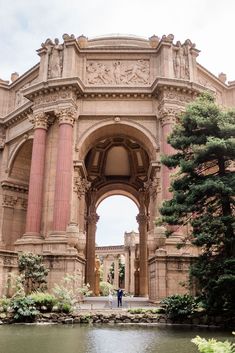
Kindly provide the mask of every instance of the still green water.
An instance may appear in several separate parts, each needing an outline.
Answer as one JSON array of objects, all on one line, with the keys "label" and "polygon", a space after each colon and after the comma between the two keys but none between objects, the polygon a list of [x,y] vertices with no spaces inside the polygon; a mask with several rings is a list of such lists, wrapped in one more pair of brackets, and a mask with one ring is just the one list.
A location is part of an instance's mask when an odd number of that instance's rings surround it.
[{"label": "still green water", "polygon": [[182,327],[130,325],[99,325],[78,325],[71,326],[53,325],[44,326],[34,325],[10,325],[8,326],[0,326],[0,353],[194,353],[198,352],[195,345],[189,341],[197,335],[204,337],[214,337],[221,340],[232,339],[232,335],[228,332],[224,332],[216,330],[193,329]]}]

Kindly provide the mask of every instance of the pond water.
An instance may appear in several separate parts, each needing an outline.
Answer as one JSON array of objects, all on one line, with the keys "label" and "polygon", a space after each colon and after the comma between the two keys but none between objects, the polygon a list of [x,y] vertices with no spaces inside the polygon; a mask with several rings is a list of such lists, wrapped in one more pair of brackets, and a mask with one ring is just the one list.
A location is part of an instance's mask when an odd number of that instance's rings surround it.
[{"label": "pond water", "polygon": [[184,327],[133,325],[81,325],[77,324],[72,326],[52,325],[16,325],[0,326],[0,353],[198,353],[196,346],[189,341],[197,335],[207,338],[214,337],[221,340],[232,339],[230,332],[223,332],[216,329],[212,330],[190,328]]}]

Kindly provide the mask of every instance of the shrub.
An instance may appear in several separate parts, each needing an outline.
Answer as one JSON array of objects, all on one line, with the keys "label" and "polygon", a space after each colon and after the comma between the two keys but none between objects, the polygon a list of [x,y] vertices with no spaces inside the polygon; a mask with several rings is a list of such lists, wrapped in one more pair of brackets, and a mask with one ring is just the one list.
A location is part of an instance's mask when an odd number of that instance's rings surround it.
[{"label": "shrub", "polygon": [[0,299],[0,312],[7,312],[10,306],[11,301],[10,300],[9,298],[3,297],[1,298]]},{"label": "shrub", "polygon": [[231,343],[227,341],[223,342],[212,339],[207,340],[198,336],[190,341],[197,345],[199,352],[204,353],[234,353],[235,351],[235,344]]},{"label": "shrub", "polygon": [[[35,292],[30,295],[31,300],[32,298],[36,306],[36,308],[40,311],[44,311],[51,312],[53,307],[53,306],[57,304],[57,300],[55,296],[48,293],[40,292]],[[45,308],[44,310],[42,309]]]},{"label": "shrub", "polygon": [[19,256],[18,261],[19,265],[19,269],[20,273],[24,275],[24,279],[23,282],[25,290],[27,294],[39,289],[43,291],[46,287],[46,278],[48,274],[49,270],[45,268],[45,267],[42,262],[43,258],[41,256],[30,253],[24,253],[20,255]]},{"label": "shrub", "polygon": [[162,304],[168,317],[172,319],[183,319],[188,317],[193,314],[197,306],[195,299],[191,296],[187,294],[183,295],[173,295],[168,297],[161,301],[161,305]]},{"label": "shrub", "polygon": [[29,297],[16,297],[12,299],[11,304],[14,314],[14,319],[18,321],[26,322],[30,321],[34,321],[36,317],[39,313],[36,307],[35,303],[33,299]]},{"label": "shrub", "polygon": [[108,296],[111,291],[113,291],[113,285],[108,282],[100,282],[100,289],[101,295],[106,296]]}]

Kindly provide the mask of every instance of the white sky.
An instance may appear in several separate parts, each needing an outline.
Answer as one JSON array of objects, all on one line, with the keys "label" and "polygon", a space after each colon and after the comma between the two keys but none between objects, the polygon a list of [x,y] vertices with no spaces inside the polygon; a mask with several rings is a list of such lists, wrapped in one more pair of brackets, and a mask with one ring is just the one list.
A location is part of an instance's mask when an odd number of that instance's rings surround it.
[{"label": "white sky", "polygon": [[[160,36],[171,33],[175,35],[175,40],[183,41],[188,38],[194,43],[201,52],[198,61],[216,76],[221,72],[226,73],[229,81],[235,80],[235,0],[115,0],[0,0],[0,79],[9,80],[12,72],[16,71],[21,75],[39,61],[36,51],[48,37],[53,39],[57,37],[61,40],[63,33],[73,34],[77,36],[83,34],[89,37],[115,33],[124,34],[132,34],[148,38],[154,34]],[[135,216],[137,212],[134,206],[120,204],[120,200],[112,202],[108,199],[100,205],[98,212],[101,216],[98,227],[97,243],[105,244],[107,239],[114,237],[111,243],[118,243],[122,242],[124,231],[138,230],[135,224]],[[105,202],[111,202],[106,209]],[[122,229],[117,227],[122,224]]]}]

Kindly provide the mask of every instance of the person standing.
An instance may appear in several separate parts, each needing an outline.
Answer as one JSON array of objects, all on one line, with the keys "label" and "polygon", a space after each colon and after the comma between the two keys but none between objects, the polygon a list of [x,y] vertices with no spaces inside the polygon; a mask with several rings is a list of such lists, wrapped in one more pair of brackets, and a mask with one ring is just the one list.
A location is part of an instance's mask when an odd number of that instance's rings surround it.
[{"label": "person standing", "polygon": [[111,291],[109,291],[108,300],[109,304],[109,308],[112,309],[113,307],[113,296]]},{"label": "person standing", "polygon": [[117,292],[117,295],[118,307],[122,307],[122,300],[123,294],[123,290],[119,288]]}]

